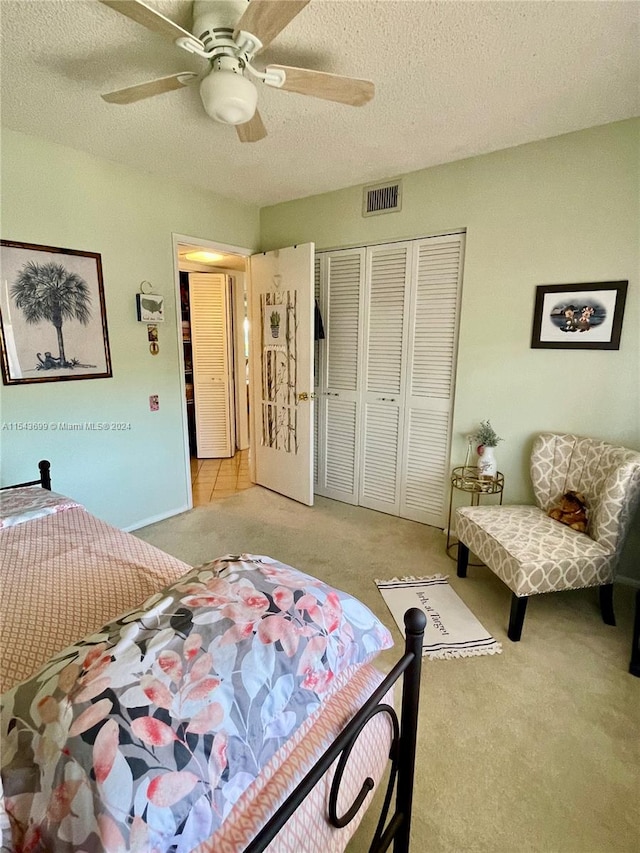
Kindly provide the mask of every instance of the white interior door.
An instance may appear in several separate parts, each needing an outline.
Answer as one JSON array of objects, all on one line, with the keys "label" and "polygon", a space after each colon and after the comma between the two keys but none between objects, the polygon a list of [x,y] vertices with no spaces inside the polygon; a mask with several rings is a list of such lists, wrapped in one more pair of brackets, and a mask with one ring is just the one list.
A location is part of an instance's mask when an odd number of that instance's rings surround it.
[{"label": "white interior door", "polygon": [[252,445],[256,483],[307,505],[313,505],[313,432],[314,258],[314,245],[310,243],[281,249],[252,256],[250,260],[251,385],[253,435]]},{"label": "white interior door", "polygon": [[235,449],[233,407],[233,388],[231,370],[231,353],[229,285],[227,275],[191,273],[189,277],[189,292],[197,451],[198,458],[232,457]]}]

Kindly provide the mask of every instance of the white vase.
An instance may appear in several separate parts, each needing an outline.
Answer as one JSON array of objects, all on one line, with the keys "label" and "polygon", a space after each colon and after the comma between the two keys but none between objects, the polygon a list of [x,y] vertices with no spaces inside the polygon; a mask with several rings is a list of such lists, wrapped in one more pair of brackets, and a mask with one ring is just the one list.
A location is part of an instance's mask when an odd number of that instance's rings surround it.
[{"label": "white vase", "polygon": [[495,456],[495,447],[484,445],[482,454],[478,457],[478,472],[480,477],[491,478],[495,478],[497,473],[497,462]]}]

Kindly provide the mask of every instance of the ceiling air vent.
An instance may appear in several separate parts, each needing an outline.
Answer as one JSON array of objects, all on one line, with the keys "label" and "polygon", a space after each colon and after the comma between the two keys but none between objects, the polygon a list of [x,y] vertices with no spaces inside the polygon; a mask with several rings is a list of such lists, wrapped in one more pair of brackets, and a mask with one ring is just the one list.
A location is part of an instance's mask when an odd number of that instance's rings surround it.
[{"label": "ceiling air vent", "polygon": [[371,185],[364,188],[363,205],[362,216],[369,216],[401,210],[401,181],[396,181],[391,183]]}]

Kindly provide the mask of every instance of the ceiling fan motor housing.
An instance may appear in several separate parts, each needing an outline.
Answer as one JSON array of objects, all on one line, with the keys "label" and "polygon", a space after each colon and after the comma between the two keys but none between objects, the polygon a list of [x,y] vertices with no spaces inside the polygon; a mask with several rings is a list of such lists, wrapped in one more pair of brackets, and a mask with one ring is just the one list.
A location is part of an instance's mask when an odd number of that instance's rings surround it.
[{"label": "ceiling fan motor housing", "polygon": [[213,49],[218,41],[231,39],[236,25],[247,6],[246,0],[195,0],[193,7],[193,22],[192,33],[204,43],[207,50]]},{"label": "ceiling fan motor housing", "polygon": [[257,89],[251,81],[243,76],[244,58],[240,55],[236,44],[233,40],[233,34],[236,24],[247,7],[247,0],[195,0],[193,10],[193,32],[203,43],[210,56],[211,72],[200,82],[200,93],[204,108],[208,115],[218,122],[234,125],[246,123],[254,116],[257,105]]},{"label": "ceiling fan motor housing", "polygon": [[254,84],[242,75],[240,62],[237,58],[223,55],[218,57],[212,61],[212,70],[202,81],[200,85],[200,93],[204,108],[208,115],[215,120],[227,124],[235,125],[247,122],[254,116],[257,105],[257,90]]}]

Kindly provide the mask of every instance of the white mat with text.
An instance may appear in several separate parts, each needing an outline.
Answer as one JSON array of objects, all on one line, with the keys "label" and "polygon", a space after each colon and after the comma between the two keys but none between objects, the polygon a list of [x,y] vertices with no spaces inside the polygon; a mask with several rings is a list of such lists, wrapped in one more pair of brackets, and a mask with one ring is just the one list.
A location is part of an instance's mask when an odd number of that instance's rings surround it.
[{"label": "white mat with text", "polygon": [[501,653],[503,647],[485,629],[450,586],[445,575],[436,575],[429,577],[394,578],[388,581],[376,580],[376,584],[397,624],[404,636],[404,613],[408,608],[417,607],[425,613],[427,622],[423,645],[423,655],[431,659],[444,659]]}]

